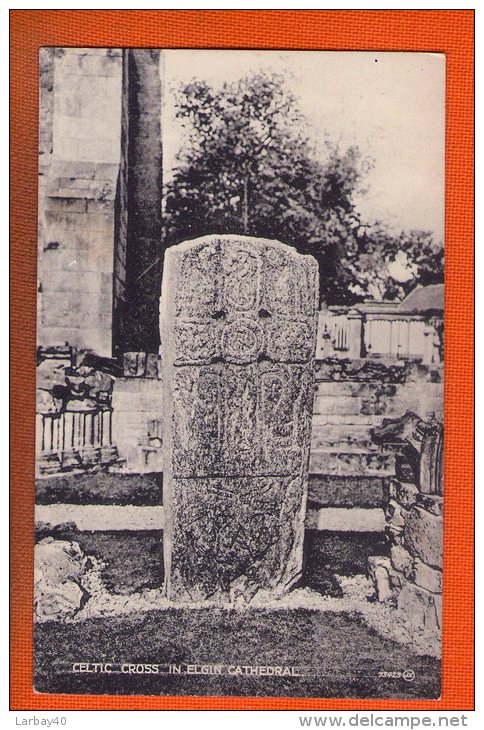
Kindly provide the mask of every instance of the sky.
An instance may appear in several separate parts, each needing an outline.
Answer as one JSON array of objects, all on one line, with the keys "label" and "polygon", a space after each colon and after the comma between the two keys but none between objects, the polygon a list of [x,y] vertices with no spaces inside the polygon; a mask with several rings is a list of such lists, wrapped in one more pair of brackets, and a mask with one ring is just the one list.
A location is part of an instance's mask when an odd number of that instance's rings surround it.
[{"label": "sky", "polygon": [[445,58],[443,54],[384,52],[175,50],[166,50],[163,55],[165,86],[163,121],[164,167],[168,177],[174,164],[176,152],[182,143],[181,129],[174,115],[172,87],[195,78],[207,81],[216,87],[264,69],[282,73],[289,87],[298,98],[300,108],[308,120],[308,131],[317,143],[327,137],[343,149],[356,144],[374,163],[366,178],[367,193],[357,196],[358,209],[368,221],[380,219],[396,230],[418,228],[431,231],[438,240],[443,239],[444,229]]}]

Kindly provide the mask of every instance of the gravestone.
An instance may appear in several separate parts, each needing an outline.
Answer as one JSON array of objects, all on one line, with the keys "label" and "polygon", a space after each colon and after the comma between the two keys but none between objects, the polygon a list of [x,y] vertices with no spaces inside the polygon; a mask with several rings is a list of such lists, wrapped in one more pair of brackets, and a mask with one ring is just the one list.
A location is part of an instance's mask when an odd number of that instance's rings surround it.
[{"label": "gravestone", "polygon": [[316,260],[278,242],[248,237],[214,235],[176,245],[166,251],[161,302],[161,327],[164,410],[164,549],[167,598],[175,601],[195,603],[210,601],[239,605],[283,594],[301,576],[313,394],[314,357],[316,342],[318,277]]}]

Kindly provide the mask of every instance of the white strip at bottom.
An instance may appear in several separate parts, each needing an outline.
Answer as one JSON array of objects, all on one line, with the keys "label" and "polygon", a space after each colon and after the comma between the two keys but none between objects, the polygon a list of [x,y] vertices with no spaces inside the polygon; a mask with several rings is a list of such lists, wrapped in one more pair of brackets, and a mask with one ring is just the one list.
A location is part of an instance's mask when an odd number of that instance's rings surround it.
[{"label": "white strip at bottom", "polygon": [[[35,520],[53,526],[68,522],[75,524],[79,531],[135,531],[164,529],[164,512],[162,506],[138,506],[55,504],[51,505],[35,505]],[[385,518],[383,510],[378,508],[339,508],[325,507],[318,510],[309,510],[306,519],[306,529],[350,532],[382,532],[385,528]]]}]

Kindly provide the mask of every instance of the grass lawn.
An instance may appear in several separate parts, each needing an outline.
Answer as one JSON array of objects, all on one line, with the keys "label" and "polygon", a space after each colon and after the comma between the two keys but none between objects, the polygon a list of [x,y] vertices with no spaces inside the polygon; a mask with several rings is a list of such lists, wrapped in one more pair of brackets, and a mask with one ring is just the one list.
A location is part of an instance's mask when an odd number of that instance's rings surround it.
[{"label": "grass lawn", "polygon": [[[72,540],[77,541],[85,554],[94,556],[106,563],[101,575],[107,589],[114,594],[129,594],[147,588],[162,587],[164,577],[163,554],[163,531],[130,531],[82,532],[59,525],[59,529],[38,531],[37,541],[49,535],[62,540]],[[337,597],[341,595],[340,586],[334,574],[346,576],[365,573],[368,556],[388,554],[389,547],[381,533],[343,533],[306,530],[304,550],[305,560],[303,575],[303,584],[323,594]]]},{"label": "grass lawn", "polygon": [[[44,505],[60,503],[73,504],[133,505],[144,506],[159,505],[163,503],[163,473],[128,474],[109,472],[105,469],[77,474],[66,474],[36,479],[36,503]],[[358,507],[382,507],[385,503],[384,479],[380,477],[322,476],[309,474],[308,491],[308,509],[318,509],[323,506]]]},{"label": "grass lawn", "polygon": [[110,473],[103,469],[96,472],[88,472],[84,474],[67,474],[62,476],[48,477],[36,480],[36,503],[45,505],[56,503],[79,504],[102,504],[125,505],[129,504],[145,506],[162,504],[162,474],[158,473],[140,474],[126,474]]},{"label": "grass lawn", "polygon": [[[414,656],[406,648],[380,637],[355,615],[300,609],[277,611],[259,609],[241,610],[205,609],[171,609],[113,619],[90,619],[82,623],[61,625],[49,622],[35,627],[35,687],[38,692],[112,694],[276,696],[303,697],[437,698],[440,693],[440,663],[435,659]],[[231,676],[226,675],[74,674],[70,672],[73,662],[94,662],[166,664],[283,665],[303,668],[307,676],[297,677]],[[381,670],[392,672],[411,670],[415,672],[415,680],[379,678]]]},{"label": "grass lawn", "polygon": [[[170,608],[114,618],[91,618],[79,623],[62,624],[51,622],[37,625],[35,631],[35,689],[40,692],[110,694],[143,694],[330,697],[435,698],[440,695],[440,662],[432,658],[415,656],[408,648],[381,637],[355,614],[299,609],[270,610],[182,609]],[[162,531],[124,532],[83,532],[65,528],[55,532],[56,539],[76,540],[85,553],[101,559],[105,565],[102,574],[104,584],[110,593],[129,595],[145,588],[159,588],[163,581]],[[303,584],[324,595],[339,597],[342,592],[334,574],[349,576],[364,573],[368,555],[385,553],[388,549],[381,533],[335,533],[309,530],[306,536]],[[226,675],[74,674],[70,671],[74,662],[101,662],[145,664],[191,664],[256,665],[304,667],[305,677],[230,676]],[[380,671],[393,672],[407,670],[415,671],[414,681],[378,677]],[[52,533],[40,532],[37,539]]]}]

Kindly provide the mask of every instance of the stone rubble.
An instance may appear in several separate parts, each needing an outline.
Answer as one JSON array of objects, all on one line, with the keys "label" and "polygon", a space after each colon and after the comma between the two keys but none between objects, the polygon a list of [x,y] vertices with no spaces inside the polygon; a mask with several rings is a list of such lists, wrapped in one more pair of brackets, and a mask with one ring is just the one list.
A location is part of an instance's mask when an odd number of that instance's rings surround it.
[{"label": "stone rubble", "polygon": [[[414,642],[426,646],[428,651],[439,657],[441,649],[442,614],[443,520],[443,472],[442,425],[432,418],[428,423],[415,421],[414,414],[407,414],[404,418],[388,421],[379,429],[375,429],[376,440],[381,443],[387,437],[397,444],[396,435],[400,438],[401,458],[413,461],[416,468],[412,469],[415,483],[394,479],[390,483],[386,512],[387,527],[386,532],[391,546],[390,557],[372,556],[368,562],[368,573],[373,583],[377,600],[393,612],[394,619],[402,622]],[[412,427],[402,433],[402,422],[408,423],[413,419]]]}]

